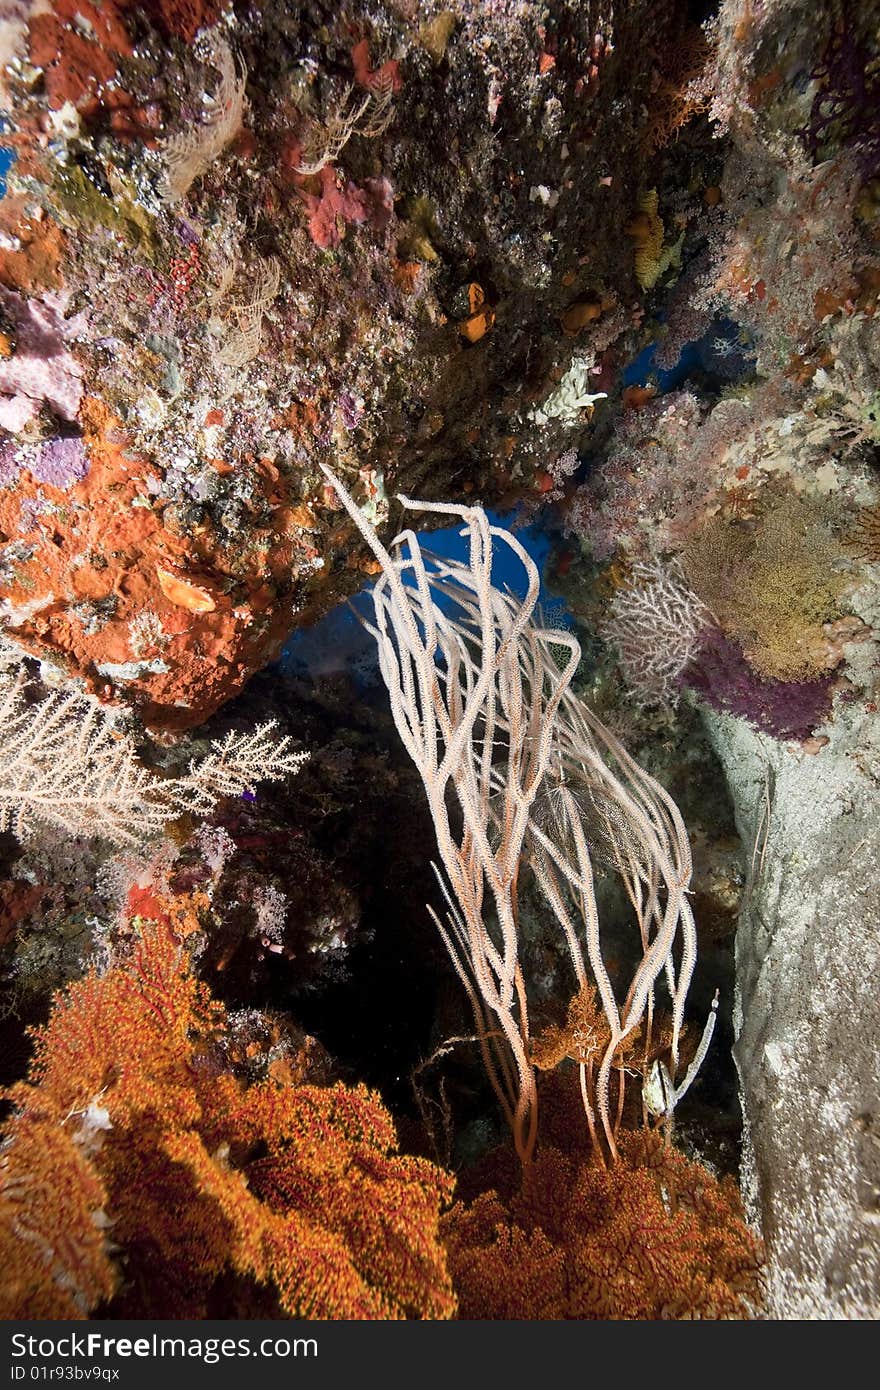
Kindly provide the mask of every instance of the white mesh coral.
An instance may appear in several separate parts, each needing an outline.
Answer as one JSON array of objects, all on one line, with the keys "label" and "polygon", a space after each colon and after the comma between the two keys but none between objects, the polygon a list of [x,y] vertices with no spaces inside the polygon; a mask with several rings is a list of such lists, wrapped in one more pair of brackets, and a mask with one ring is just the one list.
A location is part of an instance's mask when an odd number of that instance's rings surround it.
[{"label": "white mesh coral", "polygon": [[712,613],[690,588],[677,561],[665,564],[657,559],[633,565],[630,584],[616,593],[602,635],[617,648],[621,670],[636,700],[644,706],[663,704],[675,707],[679,694],[678,679],[696,654],[701,635],[713,621]]}]

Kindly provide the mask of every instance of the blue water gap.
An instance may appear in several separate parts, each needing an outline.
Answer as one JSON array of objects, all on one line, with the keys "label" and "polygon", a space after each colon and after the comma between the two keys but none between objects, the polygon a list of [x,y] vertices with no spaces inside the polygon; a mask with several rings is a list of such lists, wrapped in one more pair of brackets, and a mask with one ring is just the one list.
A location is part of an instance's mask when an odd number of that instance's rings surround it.
[{"label": "blue water gap", "polygon": [[[340,604],[312,627],[295,631],[286,643],[278,664],[282,674],[311,679],[347,672],[361,689],[368,689],[380,683],[375,644],[358,619],[357,613],[372,621],[371,584],[367,584],[349,603]],[[559,598],[548,594],[544,585],[544,572],[552,540],[537,524],[515,529],[516,538],[536,564],[542,579],[539,600],[544,621],[550,625],[570,627],[570,619],[564,604]],[[461,525],[416,534],[425,551],[447,559],[467,560],[467,537]],[[503,543],[496,543],[493,553],[493,578],[496,585],[524,597],[526,590],[526,578],[521,563]],[[489,510],[488,515],[493,525],[515,528],[515,513],[503,515]]]},{"label": "blue water gap", "polygon": [[[8,147],[5,147],[0,144],[0,197],[5,196],[6,190],[6,176],[15,158],[14,150]],[[2,123],[0,123],[0,141],[2,141],[4,128]]]}]

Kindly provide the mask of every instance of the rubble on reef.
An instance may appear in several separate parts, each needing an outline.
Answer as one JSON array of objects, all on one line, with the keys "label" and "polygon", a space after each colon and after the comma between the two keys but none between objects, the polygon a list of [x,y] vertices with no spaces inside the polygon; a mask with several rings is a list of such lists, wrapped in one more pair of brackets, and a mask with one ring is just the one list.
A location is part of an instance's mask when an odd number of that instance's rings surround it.
[{"label": "rubble on reef", "polygon": [[880,30],[867,0],[145,0],[10,0],[0,11],[0,701],[0,1032],[2,1303],[5,1317],[629,1318],[878,1317],[876,897],[880,724]]}]

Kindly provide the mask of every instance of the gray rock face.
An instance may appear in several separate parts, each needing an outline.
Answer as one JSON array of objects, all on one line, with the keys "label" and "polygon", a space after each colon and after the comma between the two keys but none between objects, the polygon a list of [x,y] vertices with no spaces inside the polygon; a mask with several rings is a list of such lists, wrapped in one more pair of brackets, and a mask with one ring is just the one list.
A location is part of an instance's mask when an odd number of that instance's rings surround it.
[{"label": "gray rock face", "polygon": [[[750,866],[737,939],[736,1059],[741,1079],[744,1120],[743,1187],[748,1212],[766,1240],[768,1260],[767,1313],[773,1319],[862,1319],[880,1316],[880,890],[880,725],[867,697],[876,676],[876,646],[850,647],[849,678],[862,684],[858,699],[838,706],[826,746],[812,756],[795,745],[783,745],[732,717],[706,714],[708,731],[725,769]],[[877,599],[863,595],[866,610]]]}]

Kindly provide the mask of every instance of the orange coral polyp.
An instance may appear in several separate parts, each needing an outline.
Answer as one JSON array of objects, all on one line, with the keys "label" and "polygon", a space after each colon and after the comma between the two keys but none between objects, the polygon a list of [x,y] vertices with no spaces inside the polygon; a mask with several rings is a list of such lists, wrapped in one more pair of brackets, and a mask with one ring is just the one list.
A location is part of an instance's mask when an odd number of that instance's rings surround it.
[{"label": "orange coral polyp", "polygon": [[157,566],[156,571],[160,589],[167,599],[176,606],[195,613],[212,612],[216,609],[216,603],[207,589],[184,579],[161,566]]}]

